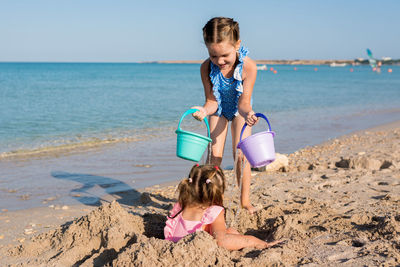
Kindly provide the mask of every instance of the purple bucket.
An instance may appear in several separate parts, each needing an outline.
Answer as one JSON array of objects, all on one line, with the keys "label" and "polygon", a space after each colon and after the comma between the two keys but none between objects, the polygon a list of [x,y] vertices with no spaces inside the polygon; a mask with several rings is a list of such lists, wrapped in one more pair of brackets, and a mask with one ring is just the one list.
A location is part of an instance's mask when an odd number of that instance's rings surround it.
[{"label": "purple bucket", "polygon": [[255,116],[264,118],[267,122],[269,127],[267,131],[258,133],[250,136],[242,140],[242,136],[247,124],[245,123],[242,129],[239,142],[237,148],[241,149],[243,153],[251,165],[251,166],[256,168],[264,166],[269,164],[275,160],[275,155],[274,140],[275,133],[271,131],[271,127],[267,117],[260,113],[256,113]]}]

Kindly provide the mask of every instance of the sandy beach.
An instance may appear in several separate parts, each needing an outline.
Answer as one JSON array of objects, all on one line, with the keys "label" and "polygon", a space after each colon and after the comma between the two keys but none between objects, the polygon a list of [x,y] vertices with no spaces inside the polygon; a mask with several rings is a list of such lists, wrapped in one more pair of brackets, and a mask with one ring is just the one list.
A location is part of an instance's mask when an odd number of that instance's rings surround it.
[{"label": "sandy beach", "polygon": [[274,171],[253,172],[251,201],[263,208],[253,215],[238,209],[238,190],[231,184],[234,178],[231,170],[225,171],[230,186],[225,196],[225,202],[227,222],[235,227],[242,233],[251,234],[266,240],[287,239],[286,244],[266,250],[247,249],[231,252],[219,247],[209,234],[202,232],[190,235],[175,244],[162,239],[165,217],[175,200],[176,183],[153,186],[138,192],[126,192],[124,196],[104,198],[100,207],[80,205],[74,206],[53,206],[17,211],[2,210],[0,214],[0,266],[194,266],[297,266],[400,266],[400,121],[344,136],[313,147],[306,147],[287,156],[288,164],[282,161]]}]

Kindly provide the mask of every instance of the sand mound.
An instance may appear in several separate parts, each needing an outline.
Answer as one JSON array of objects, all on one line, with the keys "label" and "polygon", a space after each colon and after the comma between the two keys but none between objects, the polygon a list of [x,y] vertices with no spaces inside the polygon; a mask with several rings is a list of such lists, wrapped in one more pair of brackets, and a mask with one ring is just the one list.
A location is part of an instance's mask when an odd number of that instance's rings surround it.
[{"label": "sand mound", "polygon": [[[167,241],[143,236],[137,243],[133,244],[120,254],[117,259],[112,262],[112,266],[256,266],[261,264],[261,266],[276,266],[283,265],[282,258],[283,251],[281,247],[267,250],[261,250],[245,249],[241,251],[231,252],[225,249],[218,247],[213,237],[204,232],[199,232],[187,236],[175,244]],[[290,255],[286,258],[292,258]]]},{"label": "sand mound", "polygon": [[93,265],[100,265],[115,258],[120,250],[129,244],[136,241],[138,235],[144,232],[143,217],[132,215],[125,211],[118,203],[114,202],[110,204],[102,206],[88,214],[70,223],[63,225],[58,229],[34,237],[29,243],[18,246],[10,251],[10,255],[21,257],[20,264],[33,265],[45,264],[48,266],[69,266],[86,264]]},{"label": "sand mound", "polygon": [[231,262],[229,252],[218,247],[212,236],[204,232],[200,232],[200,233],[189,235],[175,244],[171,242],[143,236],[141,238],[137,243],[133,244],[129,247],[113,262],[113,266],[177,266],[183,263],[186,266],[225,266]]}]

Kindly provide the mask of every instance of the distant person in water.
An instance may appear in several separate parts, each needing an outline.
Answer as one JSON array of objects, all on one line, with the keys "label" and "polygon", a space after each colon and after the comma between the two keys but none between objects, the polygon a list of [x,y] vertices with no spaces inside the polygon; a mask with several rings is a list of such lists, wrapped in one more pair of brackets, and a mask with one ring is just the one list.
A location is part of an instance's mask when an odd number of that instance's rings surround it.
[{"label": "distant person in water", "polygon": [[[209,58],[204,61],[201,66],[201,77],[205,94],[205,104],[202,106],[195,106],[199,111],[193,113],[194,118],[202,120],[208,115],[212,141],[211,158],[206,161],[214,165],[221,165],[228,128],[229,121],[231,122],[232,144],[234,158],[237,145],[240,140],[240,133],[245,122],[248,126],[243,133],[243,139],[251,135],[251,127],[259,121],[252,108],[252,94],[255,81],[256,81],[257,69],[256,63],[247,56],[249,50],[241,45],[239,30],[239,24],[231,18],[217,17],[208,21],[203,28],[203,38],[209,54]],[[236,174],[238,178],[238,184],[242,183],[241,190],[241,205],[252,213],[256,210],[250,202],[250,189],[251,169],[249,164],[246,164],[243,170],[243,178],[240,182],[242,160],[235,160],[236,164]],[[241,159],[243,155],[235,155]]]},{"label": "distant person in water", "polygon": [[250,235],[243,235],[234,229],[226,227],[225,220],[223,202],[223,196],[225,188],[225,179],[223,171],[217,166],[196,164],[191,170],[188,177],[181,181],[178,187],[179,196],[178,201],[174,206],[168,217],[164,231],[165,239],[170,241],[177,242],[186,235],[199,231],[205,231],[214,236],[219,246],[223,247],[230,250],[238,250],[247,247],[253,247],[261,249],[274,246],[282,241],[276,241],[269,243]]}]

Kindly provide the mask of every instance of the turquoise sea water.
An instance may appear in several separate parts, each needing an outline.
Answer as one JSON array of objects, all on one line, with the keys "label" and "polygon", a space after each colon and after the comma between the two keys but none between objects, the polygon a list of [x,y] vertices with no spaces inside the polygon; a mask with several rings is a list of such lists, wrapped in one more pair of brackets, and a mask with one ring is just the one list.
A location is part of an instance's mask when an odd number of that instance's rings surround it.
[{"label": "turquoise sea water", "polygon": [[[0,63],[0,209],[14,210],[53,204],[59,205],[83,203],[87,205],[98,205],[100,200],[112,194],[122,203],[129,204],[125,192],[133,192],[137,189],[151,185],[180,180],[194,163],[175,157],[176,139],[175,130],[182,114],[193,105],[203,105],[204,95],[197,64],[146,64],[58,63]],[[270,71],[259,71],[253,93],[254,110],[265,114],[271,122],[272,130],[276,132],[275,145],[277,153],[290,153],[306,146],[313,145],[358,130],[400,120],[400,66],[384,66],[380,74],[374,73],[369,66],[350,66],[333,68],[328,66],[300,66],[276,65],[277,75]],[[184,129],[205,134],[205,125],[188,115],[180,126]],[[230,132],[228,135],[222,167],[231,168],[233,164]],[[267,123],[261,121],[254,127],[253,132],[264,131]],[[388,68],[394,70],[390,74]]]},{"label": "turquoise sea water", "polygon": [[[193,105],[202,104],[204,96],[199,74],[199,64],[126,64],[50,63],[0,63],[0,154],[21,153],[34,149],[45,149],[67,144],[84,145],[88,142],[100,142],[108,140],[132,140],[156,131],[169,133],[175,127],[181,114]],[[334,122],[344,116],[357,115],[368,112],[382,112],[400,108],[400,66],[383,67],[381,75],[372,72],[369,66],[360,66],[337,68],[326,66],[297,66],[297,72],[292,65],[272,66],[279,71],[276,75],[269,71],[259,71],[254,90],[254,110],[266,114],[277,128],[285,129],[286,135],[291,127],[307,126],[318,132],[319,121],[330,120]],[[387,68],[393,68],[392,74],[387,72]]]}]

